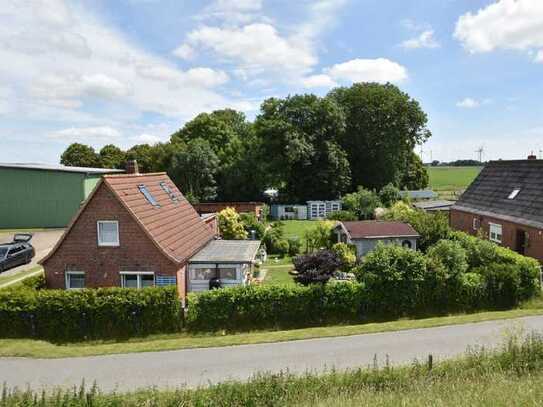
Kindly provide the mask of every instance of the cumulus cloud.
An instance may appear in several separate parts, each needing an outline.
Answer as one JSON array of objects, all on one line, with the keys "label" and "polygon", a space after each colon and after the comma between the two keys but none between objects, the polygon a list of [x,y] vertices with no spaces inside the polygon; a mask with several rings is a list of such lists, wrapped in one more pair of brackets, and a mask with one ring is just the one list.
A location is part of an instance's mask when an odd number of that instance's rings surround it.
[{"label": "cumulus cloud", "polygon": [[408,72],[406,68],[398,63],[385,58],[369,59],[362,59],[358,58],[337,64],[324,69],[322,74],[309,76],[303,79],[304,86],[308,88],[329,87],[337,86],[339,82],[345,83],[362,82],[373,82],[384,83],[389,82],[396,83],[400,83],[408,78]]},{"label": "cumulus cloud", "polygon": [[469,12],[459,17],[454,34],[455,38],[459,40],[467,51],[471,53],[478,53],[489,52],[499,49],[507,49],[525,51],[530,51],[543,48],[543,1],[537,0],[501,0],[480,9],[475,13]]},{"label": "cumulus cloud", "polygon": [[477,100],[470,97],[467,97],[462,100],[457,102],[455,106],[462,108],[466,108],[471,109],[476,108],[481,106],[481,102]]},{"label": "cumulus cloud", "polygon": [[120,138],[121,134],[117,129],[107,126],[100,126],[96,127],[72,127],[50,133],[48,137],[52,139],[62,140],[68,142],[77,142],[95,144],[93,143],[100,142],[113,141]]},{"label": "cumulus cloud", "polygon": [[325,74],[319,74],[317,75],[312,75],[307,77],[303,79],[303,83],[304,87],[309,88],[328,88],[332,87],[337,86],[337,83],[329,76]]},{"label": "cumulus cloud", "polygon": [[434,30],[425,30],[415,37],[407,40],[401,43],[402,47],[407,49],[430,48],[437,48],[441,46],[434,37]]},{"label": "cumulus cloud", "polygon": [[263,18],[260,12],[262,8],[262,0],[216,0],[208,5],[201,13],[196,16],[196,20],[217,19],[222,20],[226,22],[230,25],[240,23],[247,23],[256,19]]},{"label": "cumulus cloud", "polygon": [[173,55],[181,59],[189,60],[193,58],[195,55],[195,51],[190,45],[186,44],[182,44],[174,50],[172,52]]},{"label": "cumulus cloud", "polygon": [[297,43],[281,36],[273,25],[262,23],[254,23],[240,27],[221,27],[203,26],[191,32],[187,37],[187,43],[193,47],[197,47],[213,51],[217,55],[241,66],[247,71],[255,73],[260,73],[264,71],[295,72],[306,72],[317,63],[317,59],[313,52],[301,43]]}]

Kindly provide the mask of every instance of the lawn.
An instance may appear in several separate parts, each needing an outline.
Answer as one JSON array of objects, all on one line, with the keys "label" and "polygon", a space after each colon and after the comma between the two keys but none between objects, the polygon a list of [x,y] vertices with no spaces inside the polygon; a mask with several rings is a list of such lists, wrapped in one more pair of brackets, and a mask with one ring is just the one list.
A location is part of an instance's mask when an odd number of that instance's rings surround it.
[{"label": "lawn", "polygon": [[244,333],[226,334],[222,332],[214,334],[196,334],[192,335],[187,333],[156,335],[122,341],[93,341],[77,343],[57,344],[41,340],[23,339],[0,339],[0,357],[16,357],[55,358],[130,353],[213,347],[264,343],[365,334],[423,328],[516,318],[543,314],[543,306],[540,301],[528,304],[527,308],[504,311],[496,311],[465,314],[419,319],[404,319],[395,321],[352,325],[340,325],[276,331],[265,330]]},{"label": "lawn", "polygon": [[304,238],[305,232],[315,227],[318,223],[318,221],[304,220],[287,220],[281,221],[283,224],[282,229],[283,227],[284,237],[287,239],[293,238],[297,238],[304,242]]},{"label": "lawn", "polygon": [[32,268],[8,275],[0,275],[0,289],[12,286],[12,282],[13,283],[18,280],[23,280],[26,278],[39,273],[39,272],[44,270],[41,266],[34,266]]},{"label": "lawn", "polygon": [[480,171],[482,167],[428,167],[428,171],[431,188],[442,196],[447,197],[454,197],[454,193],[465,189],[473,181]]}]

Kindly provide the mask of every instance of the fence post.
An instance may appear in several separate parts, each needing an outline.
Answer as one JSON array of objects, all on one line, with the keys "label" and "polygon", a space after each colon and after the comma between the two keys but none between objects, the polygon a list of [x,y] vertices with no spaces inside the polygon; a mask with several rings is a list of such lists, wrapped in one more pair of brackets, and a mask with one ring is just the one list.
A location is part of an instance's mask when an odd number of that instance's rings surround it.
[{"label": "fence post", "polygon": [[428,359],[428,369],[429,371],[432,370],[433,366],[433,355],[431,354],[429,354]]}]

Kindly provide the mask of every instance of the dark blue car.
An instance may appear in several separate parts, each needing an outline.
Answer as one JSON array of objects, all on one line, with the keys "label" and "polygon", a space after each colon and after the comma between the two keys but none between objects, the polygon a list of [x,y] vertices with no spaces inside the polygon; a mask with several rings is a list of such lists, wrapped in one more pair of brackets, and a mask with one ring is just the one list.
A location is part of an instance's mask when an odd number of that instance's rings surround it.
[{"label": "dark blue car", "polygon": [[33,235],[28,233],[22,233],[20,234],[15,234],[12,242],[4,244],[0,244],[0,273],[11,268],[30,263],[35,254],[35,250],[30,243]]}]

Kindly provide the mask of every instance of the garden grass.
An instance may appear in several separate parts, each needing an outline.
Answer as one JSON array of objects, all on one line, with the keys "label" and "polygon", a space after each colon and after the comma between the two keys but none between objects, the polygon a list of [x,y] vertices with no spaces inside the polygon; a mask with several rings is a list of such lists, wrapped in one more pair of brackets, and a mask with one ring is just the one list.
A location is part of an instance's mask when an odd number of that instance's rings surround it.
[{"label": "garden grass", "polygon": [[316,227],[319,221],[305,220],[285,220],[280,222],[284,223],[282,227],[284,234],[284,239],[299,239],[302,243],[302,249],[305,244],[305,239],[304,237],[306,232]]},{"label": "garden grass", "polygon": [[289,273],[293,268],[292,264],[288,265],[274,265],[262,266],[266,271],[266,275],[263,284],[266,285],[294,285],[295,283],[292,276]]},{"label": "garden grass", "polygon": [[7,275],[0,275],[0,289],[9,287],[13,287],[14,285],[20,283],[10,284],[15,281],[20,280],[22,281],[26,278],[38,273],[44,269],[40,266],[34,266],[29,269],[18,272],[13,274]]},{"label": "garden grass", "polygon": [[389,322],[371,323],[352,325],[340,325],[276,331],[265,330],[245,333],[228,333],[224,332],[209,334],[196,334],[192,335],[187,333],[156,335],[124,341],[96,341],[62,344],[57,344],[41,340],[23,339],[0,339],[0,357],[58,358],[127,353],[147,352],[199,348],[253,344],[354,335],[396,331],[411,329],[436,327],[496,320],[510,319],[528,316],[543,315],[543,306],[542,301],[534,301],[522,308],[505,311],[493,311],[419,319],[405,319]]},{"label": "garden grass", "polygon": [[430,186],[434,191],[441,192],[449,192],[463,190],[472,182],[482,169],[482,167],[447,167],[428,167],[429,180]]}]

